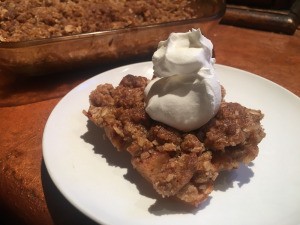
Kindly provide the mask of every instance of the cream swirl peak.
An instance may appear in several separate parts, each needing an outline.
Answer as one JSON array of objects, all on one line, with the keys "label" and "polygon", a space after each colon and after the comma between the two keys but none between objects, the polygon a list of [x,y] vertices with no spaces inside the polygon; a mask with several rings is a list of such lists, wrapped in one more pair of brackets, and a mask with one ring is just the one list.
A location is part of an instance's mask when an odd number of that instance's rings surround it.
[{"label": "cream swirl peak", "polygon": [[153,63],[154,75],[157,77],[148,84],[145,90],[146,100],[146,111],[151,118],[175,128],[184,131],[190,131],[199,128],[209,121],[217,112],[219,108],[221,100],[221,87],[215,74],[213,65],[215,61],[212,57],[212,52],[213,46],[210,40],[203,36],[199,30],[194,29],[186,33],[172,33],[166,41],[160,41],[157,51],[153,55],[152,59]]}]

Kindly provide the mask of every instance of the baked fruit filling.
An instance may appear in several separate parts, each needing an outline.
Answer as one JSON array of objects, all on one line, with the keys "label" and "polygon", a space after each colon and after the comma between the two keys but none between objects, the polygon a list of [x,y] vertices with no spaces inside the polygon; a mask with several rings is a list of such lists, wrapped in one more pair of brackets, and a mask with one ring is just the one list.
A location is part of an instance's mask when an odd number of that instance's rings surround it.
[{"label": "baked fruit filling", "polygon": [[[109,139],[118,151],[126,151],[132,155],[131,164],[144,178],[150,182],[155,190],[163,197],[173,196],[189,204],[196,206],[203,202],[213,190],[215,181],[220,171],[235,169],[242,163],[248,163],[255,159],[258,153],[258,143],[266,136],[260,123],[263,115],[260,111],[247,108],[237,103],[227,102],[223,99],[216,115],[207,123],[198,129],[188,132],[181,131],[151,119],[145,110],[146,105],[144,91],[149,81],[146,77],[127,75],[122,80],[118,86],[114,87],[110,84],[99,85],[90,95],[90,107],[84,113],[94,124],[103,129]],[[224,98],[225,93],[224,88],[222,92]]]}]

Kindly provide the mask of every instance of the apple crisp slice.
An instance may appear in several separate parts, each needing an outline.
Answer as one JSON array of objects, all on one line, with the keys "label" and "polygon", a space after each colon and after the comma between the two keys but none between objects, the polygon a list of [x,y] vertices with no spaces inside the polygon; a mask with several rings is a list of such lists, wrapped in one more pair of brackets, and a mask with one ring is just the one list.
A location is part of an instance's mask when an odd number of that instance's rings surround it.
[{"label": "apple crisp slice", "polygon": [[263,116],[260,111],[246,108],[237,103],[228,103],[223,101],[218,114],[204,126],[197,130],[190,132],[183,132],[151,119],[145,111],[144,90],[148,82],[147,78],[139,76],[127,75],[122,80],[118,86],[114,87],[110,84],[99,85],[90,95],[90,108],[83,113],[97,126],[103,128],[107,136],[117,150],[129,152],[132,157],[131,162],[133,166],[144,178],[150,182],[155,190],[163,197],[174,196],[187,203],[196,206],[203,202],[213,190],[214,182],[221,170],[229,170],[238,167],[239,163],[249,163],[259,154],[257,145],[265,135],[260,123]]}]

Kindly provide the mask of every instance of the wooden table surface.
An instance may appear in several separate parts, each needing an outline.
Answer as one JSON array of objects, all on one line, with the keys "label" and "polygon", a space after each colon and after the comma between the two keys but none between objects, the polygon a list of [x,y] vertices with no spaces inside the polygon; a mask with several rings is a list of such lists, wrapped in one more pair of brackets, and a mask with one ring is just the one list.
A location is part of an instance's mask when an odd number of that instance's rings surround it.
[{"label": "wooden table surface", "polygon": [[[35,77],[25,78],[11,76],[0,70],[0,224],[26,224],[36,225],[79,224],[95,224],[70,204],[57,189],[50,178],[42,158],[42,137],[45,124],[50,113],[62,97],[74,87],[95,74],[132,61],[127,62],[116,62],[110,65],[106,65],[91,71],[79,71],[75,73],[60,74],[44,77]],[[217,25],[211,32],[210,36],[215,48],[217,63],[239,68],[262,76],[284,87],[300,97],[300,29],[292,36],[240,28],[223,25]],[[5,223],[3,218],[10,219]]]}]

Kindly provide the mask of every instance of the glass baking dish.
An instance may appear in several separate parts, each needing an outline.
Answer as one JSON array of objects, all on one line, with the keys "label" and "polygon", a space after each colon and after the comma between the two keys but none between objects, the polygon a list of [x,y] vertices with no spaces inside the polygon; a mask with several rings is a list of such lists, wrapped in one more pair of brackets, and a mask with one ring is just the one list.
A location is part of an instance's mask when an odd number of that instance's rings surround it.
[{"label": "glass baking dish", "polygon": [[19,75],[35,76],[75,69],[91,67],[119,60],[142,57],[152,54],[157,47],[158,42],[167,38],[171,32],[185,32],[193,28],[200,28],[203,34],[209,37],[209,29],[221,19],[225,12],[225,0],[197,0],[199,11],[199,18],[187,20],[178,21],[135,27],[120,29],[103,31],[66,36],[17,42],[0,42],[0,69],[7,71],[7,72]]}]

